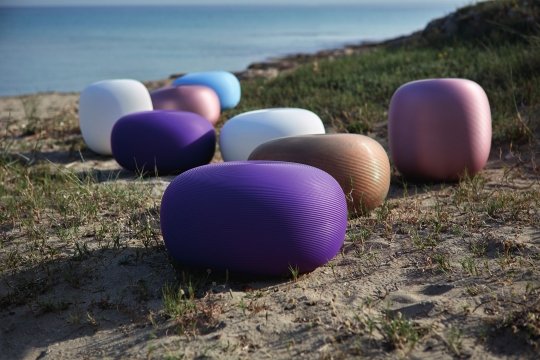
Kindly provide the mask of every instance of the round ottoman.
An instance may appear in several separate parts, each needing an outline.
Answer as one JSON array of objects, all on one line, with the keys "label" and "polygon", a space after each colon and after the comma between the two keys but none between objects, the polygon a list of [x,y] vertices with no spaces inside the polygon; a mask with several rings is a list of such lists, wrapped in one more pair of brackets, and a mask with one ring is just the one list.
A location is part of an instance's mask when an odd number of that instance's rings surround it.
[{"label": "round ottoman", "polygon": [[161,175],[165,174],[182,172],[191,168],[209,163],[214,155],[216,138],[214,129],[209,121],[197,114],[186,112],[158,110],[131,114],[120,118],[112,130],[111,140],[113,155],[118,163],[124,168],[141,173],[152,174],[156,173]]},{"label": "round ottoman", "polygon": [[154,109],[165,110],[187,111],[199,114],[210,121],[214,125],[218,122],[220,115],[220,102],[216,93],[209,87],[193,85],[188,85],[184,86],[161,88],[150,93]]},{"label": "round ottoman", "polygon": [[88,147],[95,152],[104,155],[109,155],[112,153],[110,140],[112,128],[117,120],[123,116],[131,113],[143,111],[152,110],[152,102],[148,91],[144,85],[136,80],[122,79],[115,80],[106,80],[94,83],[85,88],[80,95],[79,112],[80,127],[83,138]]},{"label": "round ottoman", "polygon": [[222,110],[234,108],[239,103],[241,96],[241,88],[240,83],[234,74],[224,71],[210,71],[208,72],[203,72],[189,73],[178,78],[173,82],[173,86],[188,85],[200,85],[210,87],[215,91],[219,98]]},{"label": "round ottoman", "polygon": [[163,195],[160,215],[163,238],[170,255],[182,265],[260,275],[288,275],[292,269],[307,273],[326,263],[336,255],[343,243],[347,224],[347,208],[345,196],[340,186],[330,175],[319,169],[307,165],[279,162],[264,162],[255,161],[210,164],[187,171],[176,178],[169,186]]},{"label": "round ottoman", "polygon": [[363,135],[347,134],[330,134],[328,135],[309,135],[289,137],[272,140],[259,146],[251,153],[249,160],[272,160],[285,161],[306,164],[322,169],[331,175],[338,181],[347,197],[349,210],[363,212],[374,209],[383,203],[387,195],[390,184],[390,165],[388,157],[383,147],[375,140]]},{"label": "round ottoman", "polygon": [[391,155],[397,169],[406,177],[419,180],[442,181],[450,181],[458,179],[466,174],[473,175],[481,170],[487,162],[491,145],[491,115],[488,99],[482,88],[473,81],[462,79],[431,79],[411,82],[400,87],[393,96],[390,105],[388,127]]},{"label": "round ottoman", "polygon": [[304,109],[292,108],[275,108],[252,111],[240,114],[232,118],[225,123],[221,130],[219,140],[221,153],[225,161],[230,161],[247,160],[252,151],[258,146],[263,143],[277,138],[290,136],[310,134],[324,134],[325,130],[324,126],[320,118],[312,112]]}]

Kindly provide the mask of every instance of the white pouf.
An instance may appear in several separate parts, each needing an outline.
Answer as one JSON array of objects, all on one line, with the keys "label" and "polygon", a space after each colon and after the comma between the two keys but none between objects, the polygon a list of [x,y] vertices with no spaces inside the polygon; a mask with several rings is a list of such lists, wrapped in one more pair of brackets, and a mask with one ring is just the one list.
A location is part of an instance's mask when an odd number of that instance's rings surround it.
[{"label": "white pouf", "polygon": [[152,110],[153,108],[151,98],[149,93],[145,86],[139,81],[127,79],[118,79],[116,80],[106,80],[94,83],[85,88],[80,96],[79,111],[80,128],[84,141],[91,150],[102,155],[111,155],[111,135],[112,129],[117,120],[126,115],[137,112]]},{"label": "white pouf", "polygon": [[230,161],[247,160],[252,151],[258,146],[270,140],[282,137],[312,134],[324,134],[325,130],[324,126],[320,118],[314,113],[308,110],[295,108],[275,108],[248,112],[237,115],[226,122],[221,131],[219,141],[221,153],[224,161]]}]

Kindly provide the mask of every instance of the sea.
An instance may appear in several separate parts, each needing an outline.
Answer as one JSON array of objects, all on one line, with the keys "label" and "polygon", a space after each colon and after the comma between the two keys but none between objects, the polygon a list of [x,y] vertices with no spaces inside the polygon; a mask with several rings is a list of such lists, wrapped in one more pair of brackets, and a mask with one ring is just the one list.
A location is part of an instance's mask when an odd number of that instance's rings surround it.
[{"label": "sea", "polygon": [[428,5],[322,5],[318,6],[300,5],[173,6],[91,7],[0,7],[0,96],[16,95],[49,91],[69,92],[81,90],[89,84],[103,79],[130,78],[143,81],[167,78],[171,74],[210,70],[240,71],[251,63],[294,53],[305,53],[352,44],[386,39],[420,30],[433,18],[444,16],[455,9],[456,5],[435,1]]}]

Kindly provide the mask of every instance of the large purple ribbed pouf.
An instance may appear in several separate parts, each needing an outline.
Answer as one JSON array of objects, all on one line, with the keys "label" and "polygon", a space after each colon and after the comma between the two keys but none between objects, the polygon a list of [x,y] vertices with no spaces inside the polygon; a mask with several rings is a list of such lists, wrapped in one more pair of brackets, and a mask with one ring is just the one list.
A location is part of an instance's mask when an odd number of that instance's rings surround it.
[{"label": "large purple ribbed pouf", "polygon": [[165,244],[171,256],[183,265],[212,269],[263,275],[287,275],[293,268],[302,272],[308,272],[326,263],[336,255],[343,243],[347,224],[347,205],[345,195],[336,180],[324,171],[307,165],[282,162],[262,161],[242,161],[207,165],[192,169],[180,175],[169,185],[163,196],[161,208],[161,226]]},{"label": "large purple ribbed pouf", "polygon": [[113,155],[118,163],[124,168],[134,171],[152,174],[156,172],[161,175],[180,172],[209,163],[214,155],[216,142],[215,131],[210,122],[201,116],[190,112],[172,111],[148,111],[131,114],[123,117],[117,121],[112,130],[111,141]]}]

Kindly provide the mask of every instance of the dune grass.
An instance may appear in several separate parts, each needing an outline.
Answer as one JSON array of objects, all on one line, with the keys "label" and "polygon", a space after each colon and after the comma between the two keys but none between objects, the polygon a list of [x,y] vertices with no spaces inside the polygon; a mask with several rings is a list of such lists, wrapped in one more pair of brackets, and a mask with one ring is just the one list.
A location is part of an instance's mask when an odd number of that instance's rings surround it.
[{"label": "dune grass", "polygon": [[[258,80],[243,84],[243,100],[241,105],[234,113],[264,107],[291,106],[307,108],[319,114],[326,124],[339,130],[357,133],[366,133],[374,130],[374,126],[387,121],[387,112],[391,97],[395,90],[404,83],[419,79],[444,77],[465,78],[478,82],[485,90],[491,103],[495,143],[531,140],[533,131],[539,127],[540,98],[540,25],[536,17],[536,28],[531,29],[520,27],[515,30],[502,23],[500,32],[480,34],[458,33],[454,38],[448,39],[429,33],[422,37],[399,46],[382,46],[368,53],[332,59],[315,60],[291,73],[282,75],[273,80]],[[484,7],[499,9],[510,6],[511,1],[501,1],[496,4],[487,3]],[[531,5],[537,13],[527,8],[528,16],[538,15],[538,5]],[[491,30],[498,19],[486,18],[483,23],[491,24]],[[510,26],[518,26],[512,22]]]}]

